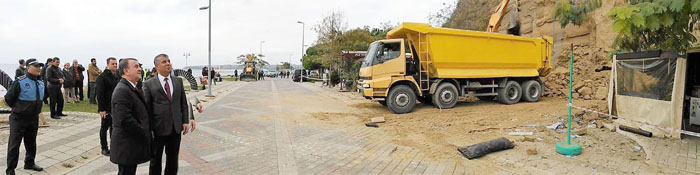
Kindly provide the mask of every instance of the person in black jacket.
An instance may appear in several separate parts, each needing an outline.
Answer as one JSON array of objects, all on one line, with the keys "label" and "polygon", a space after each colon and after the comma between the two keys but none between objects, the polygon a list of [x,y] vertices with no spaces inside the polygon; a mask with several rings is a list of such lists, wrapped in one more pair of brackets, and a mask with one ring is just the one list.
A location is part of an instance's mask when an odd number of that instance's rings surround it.
[{"label": "person in black jacket", "polygon": [[62,71],[64,79],[63,87],[64,91],[63,92],[64,102],[69,103],[69,105],[72,101],[74,103],[78,103],[77,97],[75,91],[74,92],[75,83],[73,75],[70,69],[70,65],[69,63],[65,63]]},{"label": "person in black jacket", "polygon": [[141,90],[136,85],[141,77],[141,68],[138,64],[138,60],[131,58],[126,58],[119,62],[119,71],[122,78],[114,89],[111,101],[113,122],[112,120],[113,133],[111,142],[112,148],[111,150],[110,161],[118,165],[120,175],[131,175],[136,173],[137,164],[148,162],[151,158],[152,153],[151,149],[152,135],[150,127],[150,121],[149,112],[146,107],[144,98]]},{"label": "person in black jacket", "polygon": [[19,66],[16,70],[14,79],[17,80],[17,78],[25,75],[26,70],[25,65],[25,61],[24,59],[20,59],[19,62]]},{"label": "person in black jacket", "polygon": [[[41,73],[40,79],[42,80],[45,85],[49,85],[48,84],[46,76],[46,69],[48,69],[48,68],[53,61],[52,58],[48,58],[46,61],[46,62],[42,68]],[[44,104],[49,104],[48,99],[49,94],[48,92],[48,88],[44,88],[45,90],[44,95],[43,100]]]},{"label": "person in black jacket", "polygon": [[106,60],[107,62],[107,69],[98,76],[96,80],[96,96],[98,103],[98,112],[101,117],[101,125],[99,134],[100,138],[101,148],[102,149],[101,153],[106,156],[110,155],[107,142],[107,131],[109,131],[111,137],[112,129],[112,117],[111,104],[112,94],[114,89],[119,81],[119,77],[115,74],[117,70],[117,59],[111,57]]},{"label": "person in black jacket", "polygon": [[34,160],[36,153],[36,140],[38,128],[39,115],[42,107],[42,98],[44,94],[44,83],[39,80],[42,64],[35,59],[28,59],[26,63],[29,65],[26,76],[22,76],[14,81],[4,97],[5,103],[13,109],[9,118],[10,128],[10,132],[8,144],[7,159],[7,165],[6,174],[11,175],[15,175],[15,169],[17,165],[19,156],[19,149],[22,139],[24,142],[26,152],[24,169],[39,171],[43,171],[43,169],[35,164]]},{"label": "person in black jacket", "polygon": [[67,116],[62,113],[64,104],[63,97],[61,93],[61,89],[63,82],[64,84],[63,74],[59,67],[60,63],[60,59],[54,56],[52,64],[46,71],[46,77],[48,82],[48,90],[50,98],[50,106],[51,118],[56,119],[60,119],[61,116]]},{"label": "person in black jacket", "polygon": [[79,100],[83,102],[84,98],[83,91],[84,93],[83,87],[83,83],[84,77],[83,73],[85,70],[85,68],[80,64],[78,64],[78,61],[74,59],[73,62],[72,66],[70,68],[72,72],[73,76],[75,76],[75,78],[73,79],[75,82],[75,88],[74,88],[76,96],[79,96]]}]

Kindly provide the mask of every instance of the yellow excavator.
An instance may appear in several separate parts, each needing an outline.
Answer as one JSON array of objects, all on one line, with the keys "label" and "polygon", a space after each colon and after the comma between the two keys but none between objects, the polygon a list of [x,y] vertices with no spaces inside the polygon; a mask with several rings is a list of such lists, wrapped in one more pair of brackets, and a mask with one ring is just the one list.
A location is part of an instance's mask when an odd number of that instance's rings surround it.
[{"label": "yellow excavator", "polygon": [[[496,8],[491,16],[487,27],[486,32],[490,32],[497,33],[499,29],[500,25],[505,13],[506,13],[510,0],[502,0],[501,2]],[[517,26],[511,26],[511,27],[508,32],[510,34],[519,35],[519,23]],[[516,2],[516,13],[517,11],[516,16],[519,13],[520,9],[519,10],[520,0],[515,0]],[[510,31],[514,29],[514,30],[518,30],[518,31]]]},{"label": "yellow excavator", "polygon": [[245,62],[244,64],[245,66],[244,71],[241,73],[240,78],[241,81],[257,81],[258,75],[257,70],[255,65],[256,65],[255,61],[253,61],[253,57],[251,57],[249,56]]}]

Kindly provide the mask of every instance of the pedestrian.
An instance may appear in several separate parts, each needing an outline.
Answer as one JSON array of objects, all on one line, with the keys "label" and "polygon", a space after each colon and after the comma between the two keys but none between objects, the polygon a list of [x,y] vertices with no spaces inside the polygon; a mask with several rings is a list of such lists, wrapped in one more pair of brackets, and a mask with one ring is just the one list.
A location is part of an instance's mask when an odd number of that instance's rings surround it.
[{"label": "pedestrian", "polygon": [[75,77],[75,94],[79,96],[79,100],[82,101],[84,100],[83,91],[83,83],[84,77],[83,73],[85,70],[85,68],[80,64],[78,64],[78,62],[75,58],[73,61],[73,64],[71,68],[74,74],[73,74]]},{"label": "pedestrian", "polygon": [[48,82],[48,92],[50,97],[49,101],[51,116],[51,118],[55,119],[59,119],[63,116],[67,116],[62,113],[63,109],[64,103],[61,92],[61,88],[64,81],[63,74],[59,67],[60,63],[60,58],[54,56],[52,64],[46,71],[46,77]]},{"label": "pedestrian", "polygon": [[111,104],[112,94],[119,81],[119,76],[116,75],[117,69],[117,61],[114,57],[110,57],[106,60],[107,68],[97,77],[95,86],[96,92],[96,97],[98,101],[98,112],[101,118],[101,125],[99,134],[100,138],[101,148],[101,153],[106,156],[110,156],[110,151],[107,142],[107,131],[109,131],[110,137],[113,130],[112,125],[112,117]]},{"label": "pedestrian", "polygon": [[43,171],[43,168],[35,164],[36,148],[36,141],[38,128],[39,114],[41,111],[45,87],[43,82],[39,80],[43,64],[32,58],[26,61],[27,69],[27,74],[18,78],[14,81],[5,95],[4,100],[7,105],[13,109],[9,117],[10,132],[8,140],[7,165],[6,174],[10,175],[14,175],[18,162],[21,143],[23,139],[26,152],[24,160],[24,169],[36,171]]},{"label": "pedestrian", "polygon": [[208,82],[208,67],[204,67],[202,70],[202,90],[205,90],[206,88],[206,86]]},{"label": "pedestrian", "polygon": [[210,78],[212,83],[214,83],[211,85],[216,85],[216,72],[214,68],[212,67],[211,66],[210,73],[211,77],[208,78]]},{"label": "pedestrian", "polygon": [[17,78],[22,76],[25,75],[26,70],[25,65],[25,61],[24,59],[20,59],[19,62],[19,66],[16,70],[15,75],[15,80],[16,82]]},{"label": "pedestrian", "polygon": [[[51,65],[53,61],[52,58],[48,58],[46,62],[42,68],[41,73],[41,79],[46,86],[48,86],[48,83],[46,75],[46,71],[50,65]],[[43,99],[44,104],[48,105],[49,104],[48,99],[49,95],[48,90],[48,88],[44,88],[45,90],[44,94],[42,101]]]},{"label": "pedestrian", "polygon": [[236,68],[234,71],[234,77],[238,77],[238,73]]},{"label": "pedestrian", "polygon": [[73,74],[70,68],[70,64],[69,63],[65,63],[64,65],[64,69],[62,71],[64,79],[63,90],[64,88],[63,94],[64,100],[65,102],[70,104],[71,102],[75,103],[79,103],[78,102],[74,88],[75,86],[75,82]]},{"label": "pedestrian", "polygon": [[115,88],[111,100],[113,122],[112,120],[113,133],[111,141],[112,148],[111,150],[110,161],[118,165],[118,175],[134,175],[138,164],[148,162],[151,158],[151,148],[152,136],[150,126],[149,112],[146,107],[142,92],[136,85],[141,78],[141,68],[135,58],[124,58],[119,63],[118,70],[121,76],[119,82]]},{"label": "pedestrian", "polygon": [[102,73],[102,70],[97,66],[97,62],[95,58],[91,58],[91,63],[88,68],[88,93],[90,104],[97,104],[96,95],[96,80],[98,76]]},{"label": "pedestrian", "polygon": [[153,147],[153,156],[150,163],[150,175],[160,175],[162,170],[162,161],[163,151],[165,151],[166,159],[164,174],[169,175],[177,174],[178,168],[178,158],[181,140],[182,135],[188,134],[190,124],[194,124],[194,118],[190,119],[188,103],[181,77],[172,75],[172,66],[167,54],[159,54],[154,59],[154,64],[157,72],[156,77],[145,81],[143,85],[144,98],[146,103],[147,109],[150,110],[152,131],[154,136]]}]

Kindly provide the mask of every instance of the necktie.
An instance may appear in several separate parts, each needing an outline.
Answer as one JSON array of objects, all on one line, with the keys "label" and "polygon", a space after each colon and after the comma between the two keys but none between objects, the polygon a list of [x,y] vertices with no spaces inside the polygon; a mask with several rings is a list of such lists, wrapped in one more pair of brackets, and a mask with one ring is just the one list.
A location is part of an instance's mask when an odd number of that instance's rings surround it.
[{"label": "necktie", "polygon": [[165,86],[164,86],[168,99],[171,100],[171,96],[169,84],[167,76],[164,80],[165,82]]}]

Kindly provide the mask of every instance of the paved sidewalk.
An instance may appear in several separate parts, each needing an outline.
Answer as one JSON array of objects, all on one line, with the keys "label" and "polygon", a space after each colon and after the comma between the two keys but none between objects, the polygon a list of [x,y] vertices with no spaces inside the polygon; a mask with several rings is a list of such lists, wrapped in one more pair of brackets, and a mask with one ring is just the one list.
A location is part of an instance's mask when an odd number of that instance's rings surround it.
[{"label": "paved sidewalk", "polygon": [[658,165],[674,169],[674,172],[666,172],[664,173],[677,174],[700,174],[700,149],[700,138],[694,137],[686,137],[681,140],[677,139],[671,139],[655,137],[649,138],[636,135],[625,131],[617,130],[617,132],[633,139],[643,148],[647,155],[647,163]]}]

